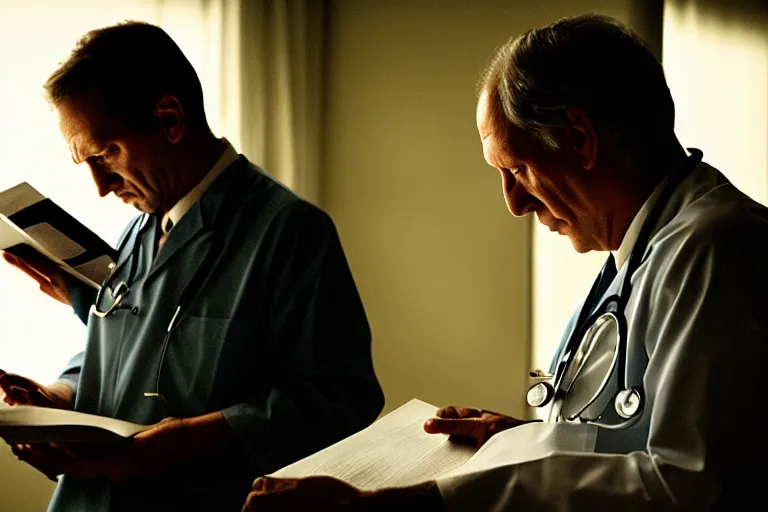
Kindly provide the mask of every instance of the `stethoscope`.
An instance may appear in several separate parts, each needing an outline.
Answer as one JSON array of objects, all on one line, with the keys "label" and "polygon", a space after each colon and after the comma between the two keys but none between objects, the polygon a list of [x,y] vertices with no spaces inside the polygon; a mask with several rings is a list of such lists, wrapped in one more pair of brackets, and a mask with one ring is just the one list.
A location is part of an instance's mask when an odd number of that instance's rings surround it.
[{"label": "stethoscope", "polygon": [[[135,219],[129,230],[117,249],[117,254],[122,254],[129,240],[133,238],[134,242],[129,258],[125,258],[120,264],[111,263],[109,268],[109,272],[100,286],[96,299],[90,311],[98,318],[105,318],[120,310],[130,309],[134,314],[138,314],[138,309],[122,303],[130,291],[129,284],[133,282],[136,273],[139,253],[143,237],[148,228],[150,215],[146,213]],[[129,260],[131,262],[128,276],[114,284],[113,282],[118,274]],[[109,293],[113,299],[110,306],[102,311],[99,306],[105,298],[105,293]],[[139,226],[138,231],[134,237],[129,236],[136,229],[137,223]]]},{"label": "stethoscope", "polygon": [[[627,262],[628,267],[618,292],[606,298],[593,313],[589,308],[599,299],[601,278],[613,262],[612,254],[593,285],[581,310],[575,327],[567,342],[554,374],[531,372],[531,384],[527,393],[527,403],[533,407],[542,407],[552,403],[553,408],[549,416],[559,420],[587,422],[614,429],[629,427],[638,420],[645,404],[645,399],[641,374],[627,371],[628,356],[627,323],[624,311],[632,291],[631,280],[645,253],[652,232],[672,194],[683,180],[703,158],[701,150],[689,148],[690,156],[669,178],[645,221]],[[613,397],[613,408],[603,393],[617,369],[618,390]],[[580,378],[586,374],[602,376],[599,380]]]}]

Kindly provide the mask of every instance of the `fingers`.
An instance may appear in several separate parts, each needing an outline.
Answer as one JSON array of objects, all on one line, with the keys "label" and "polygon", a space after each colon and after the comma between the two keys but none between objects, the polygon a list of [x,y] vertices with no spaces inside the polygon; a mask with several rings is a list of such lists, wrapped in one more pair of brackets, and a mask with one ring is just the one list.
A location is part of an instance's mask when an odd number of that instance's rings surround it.
[{"label": "fingers", "polygon": [[57,475],[61,473],[57,468],[55,464],[46,454],[45,445],[34,446],[27,444],[18,444],[11,447],[12,451],[20,461],[25,462],[39,471],[52,481],[57,482]]},{"label": "fingers", "polygon": [[253,511],[266,512],[274,510],[288,511],[296,509],[292,505],[292,501],[286,501],[280,497],[298,488],[299,479],[289,479],[266,477],[260,477],[255,480],[252,487],[252,491],[247,498],[243,508],[243,512],[248,512]]},{"label": "fingers", "polygon": [[253,484],[252,489],[253,491],[257,491],[261,493],[271,493],[284,491],[297,488],[299,479],[291,478],[276,478],[264,476],[256,479]]},{"label": "fingers", "polygon": [[25,405],[30,403],[30,398],[28,392],[22,384],[27,384],[24,379],[14,374],[9,374],[1,370],[0,371],[0,389],[2,401],[9,405]]},{"label": "fingers", "polygon": [[469,408],[463,408],[452,406],[448,406],[441,409],[435,415],[440,418],[453,419],[474,418],[482,416],[482,411],[477,409]]},{"label": "fingers", "polygon": [[303,512],[309,510],[336,510],[344,504],[352,503],[361,496],[361,491],[345,482],[329,476],[315,476],[298,479],[294,478],[284,478],[262,477],[255,480],[243,510],[265,512],[273,510],[283,512]]},{"label": "fingers", "polygon": [[36,388],[40,386],[30,379],[23,376],[17,374],[7,373],[1,370],[2,374],[0,376],[0,387],[5,386],[14,386],[23,388],[27,389]]},{"label": "fingers", "polygon": [[45,276],[43,272],[39,271],[25,261],[17,257],[6,252],[2,255],[6,261],[13,266],[19,269],[39,283],[41,286],[46,283],[49,283],[49,279]]},{"label": "fingers", "polygon": [[27,245],[18,245],[4,251],[4,259],[9,263],[20,268],[24,267],[26,270],[33,271],[46,276],[52,277],[61,274],[61,269],[53,262],[33,248]]},{"label": "fingers", "polygon": [[33,394],[38,394],[40,386],[33,381],[25,377],[16,374],[6,373],[0,369],[0,390],[2,393],[2,400],[9,405],[28,405],[33,403]]},{"label": "fingers", "polygon": [[40,290],[58,301],[71,305],[69,301],[69,283],[71,279],[60,267],[29,246],[21,245],[13,247],[11,253],[7,250],[3,252],[3,257],[8,263],[22,271],[38,283]]},{"label": "fingers", "polygon": [[426,421],[424,425],[425,431],[432,434],[447,434],[452,436],[467,437],[475,439],[482,435],[484,428],[484,423],[473,418],[459,419],[432,418]]},{"label": "fingers", "polygon": [[7,388],[3,388],[2,401],[11,406],[22,405],[32,405],[32,400],[27,390],[13,386]]}]

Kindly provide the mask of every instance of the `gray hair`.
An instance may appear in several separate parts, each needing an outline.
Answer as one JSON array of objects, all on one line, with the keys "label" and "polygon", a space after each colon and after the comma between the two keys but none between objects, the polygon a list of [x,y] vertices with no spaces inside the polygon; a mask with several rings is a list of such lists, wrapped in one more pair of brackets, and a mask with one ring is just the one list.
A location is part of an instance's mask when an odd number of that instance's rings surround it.
[{"label": "gray hair", "polygon": [[627,26],[608,16],[588,14],[558,20],[544,27],[530,30],[511,40],[497,51],[480,82],[480,92],[489,94],[489,104],[510,123],[526,131],[550,151],[559,148],[553,132],[565,125],[566,108],[575,107],[584,109],[599,132],[612,138],[627,151],[635,151],[667,140],[674,130],[674,105],[660,64],[642,40]]}]

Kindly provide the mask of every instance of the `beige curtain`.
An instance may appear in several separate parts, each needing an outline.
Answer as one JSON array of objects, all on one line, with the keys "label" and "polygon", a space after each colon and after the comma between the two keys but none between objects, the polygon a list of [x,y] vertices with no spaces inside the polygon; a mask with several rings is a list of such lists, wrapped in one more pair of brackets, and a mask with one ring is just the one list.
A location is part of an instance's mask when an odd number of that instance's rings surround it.
[{"label": "beige curtain", "polygon": [[244,154],[303,197],[313,202],[318,202],[321,149],[323,67],[325,20],[325,2],[317,0],[158,0],[156,19],[176,40],[196,67],[203,83],[209,120],[216,134],[225,136]]},{"label": "beige curtain", "polygon": [[704,160],[717,167],[740,189],[762,203],[768,204],[768,4],[761,0],[724,3],[713,0],[668,0],[665,4],[663,39],[663,61],[667,78],[676,106],[676,131],[683,145],[698,147],[704,150]]}]

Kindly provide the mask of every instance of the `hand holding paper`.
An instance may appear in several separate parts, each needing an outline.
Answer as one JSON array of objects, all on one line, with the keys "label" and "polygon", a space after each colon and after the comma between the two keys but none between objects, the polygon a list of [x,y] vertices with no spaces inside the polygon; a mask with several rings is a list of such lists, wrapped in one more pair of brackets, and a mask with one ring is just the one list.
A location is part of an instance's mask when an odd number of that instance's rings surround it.
[{"label": "hand holding paper", "polygon": [[[519,420],[491,411],[450,407],[439,410],[430,404],[414,399],[363,430],[327,448],[255,482],[245,510],[271,511],[360,511],[417,510],[421,512],[439,512],[445,510],[437,482],[493,468],[537,459],[559,452],[591,452],[594,448],[596,426],[586,424],[546,423]],[[425,430],[457,434],[473,439],[473,444],[451,442],[445,434],[430,435]],[[483,447],[477,450],[474,445],[482,441]]]},{"label": "hand holding paper", "polygon": [[9,405],[28,405],[51,408],[72,409],[72,394],[70,388],[63,384],[56,384],[49,386],[42,385],[28,378],[19,375],[8,373],[0,369],[0,399]]},{"label": "hand holding paper", "polygon": [[163,472],[176,461],[165,457],[165,453],[157,448],[165,444],[165,439],[179,420],[168,418],[162,422],[147,428],[133,437],[115,438],[112,442],[100,443],[89,442],[17,444],[12,445],[12,451],[20,460],[29,464],[52,480],[56,481],[56,476],[62,474],[69,475],[81,480],[104,478],[114,481],[123,481],[130,478],[143,477]]},{"label": "hand holding paper", "polygon": [[328,476],[315,476],[303,478],[279,478],[263,477],[256,480],[243,508],[243,512],[384,512],[404,510],[416,510],[420,512],[446,512],[439,490],[434,482],[426,482],[415,486],[365,491],[358,489],[343,481]]},{"label": "hand holding paper", "polygon": [[58,300],[68,303],[69,295],[63,275],[68,275],[97,290],[108,273],[110,267],[117,255],[114,249],[81,223],[27,183],[22,183],[0,193],[0,249],[7,250],[20,257],[21,261],[14,260],[8,261],[35,279],[44,291]]},{"label": "hand holding paper", "polygon": [[486,410],[448,406],[438,411],[435,418],[427,420],[424,425],[425,431],[432,434],[449,434],[453,440],[460,441],[468,441],[475,445],[479,448],[494,435],[502,431],[531,422],[530,420],[520,420],[498,413]]},{"label": "hand holding paper", "polygon": [[28,245],[18,245],[3,251],[3,257],[6,262],[22,271],[38,283],[41,291],[60,302],[71,307],[72,303],[70,292],[74,278],[50,260]]}]

